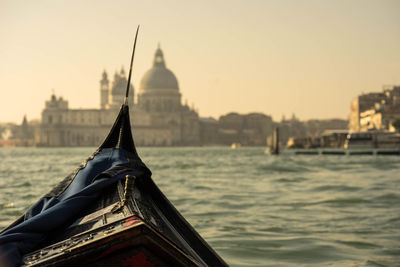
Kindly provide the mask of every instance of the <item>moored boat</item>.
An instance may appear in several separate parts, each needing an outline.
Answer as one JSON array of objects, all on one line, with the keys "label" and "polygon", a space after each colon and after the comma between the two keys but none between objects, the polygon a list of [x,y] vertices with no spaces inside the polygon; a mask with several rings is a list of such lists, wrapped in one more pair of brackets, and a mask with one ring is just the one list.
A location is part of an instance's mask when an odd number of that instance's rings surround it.
[{"label": "moored boat", "polygon": [[292,138],[288,141],[288,145],[285,151],[286,153],[302,155],[400,155],[400,133],[395,132],[381,131],[353,132],[341,131],[326,131],[319,139],[303,138]]},{"label": "moored boat", "polygon": [[127,100],[132,71],[132,66],[137,37],[136,33],[128,80],[125,101],[107,137],[95,152],[47,194],[38,201],[18,219],[0,233],[0,266],[147,266],[228,266],[223,260],[203,239],[174,207],[152,180],[151,172],[143,162],[137,153],[132,135]]}]

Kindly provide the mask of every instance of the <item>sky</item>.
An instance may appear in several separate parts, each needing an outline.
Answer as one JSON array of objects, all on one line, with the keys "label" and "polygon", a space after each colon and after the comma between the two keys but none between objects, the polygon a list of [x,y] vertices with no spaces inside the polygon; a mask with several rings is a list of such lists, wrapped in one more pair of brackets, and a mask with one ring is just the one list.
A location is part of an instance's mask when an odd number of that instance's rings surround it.
[{"label": "sky", "polygon": [[128,66],[136,27],[140,24],[140,31],[136,50],[132,83],[137,93],[142,75],[151,67],[155,50],[160,42],[168,68],[177,76],[183,101],[195,106],[201,117],[212,116],[216,118],[229,112],[247,113],[260,112],[270,115],[278,122],[283,116],[291,117],[293,113],[300,119],[348,118],[351,100],[359,94],[381,90],[384,85],[400,84],[400,19],[398,15],[400,0],[337,0],[333,1],[307,0],[232,0],[228,1],[214,0],[193,1],[189,0],[152,0],[146,1],[124,0],[107,1],[97,0],[38,0],[34,1],[0,0],[0,122],[21,122],[25,113],[29,120],[39,119],[45,102],[53,92],[69,101],[70,108],[98,108],[100,100],[99,82],[104,69],[112,78],[115,71]]}]

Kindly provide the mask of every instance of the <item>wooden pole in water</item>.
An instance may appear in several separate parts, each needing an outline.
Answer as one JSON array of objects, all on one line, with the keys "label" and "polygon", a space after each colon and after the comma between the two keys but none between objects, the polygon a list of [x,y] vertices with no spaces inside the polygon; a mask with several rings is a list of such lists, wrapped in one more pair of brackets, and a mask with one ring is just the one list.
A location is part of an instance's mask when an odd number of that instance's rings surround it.
[{"label": "wooden pole in water", "polygon": [[275,155],[279,155],[279,127],[277,127],[274,129],[273,140],[273,149],[272,154]]}]

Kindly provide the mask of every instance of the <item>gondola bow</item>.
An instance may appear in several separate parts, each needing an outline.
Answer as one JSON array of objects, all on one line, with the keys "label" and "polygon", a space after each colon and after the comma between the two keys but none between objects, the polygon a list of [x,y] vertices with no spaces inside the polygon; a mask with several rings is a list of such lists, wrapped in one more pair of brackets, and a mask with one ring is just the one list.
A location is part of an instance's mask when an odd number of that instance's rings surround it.
[{"label": "gondola bow", "polygon": [[151,172],[140,158],[136,150],[132,134],[127,100],[128,95],[137,36],[137,30],[132,56],[125,101],[108,135],[98,149],[69,175],[0,234],[0,266],[9,266],[149,266],[226,266],[226,264],[217,254],[200,236],[175,208],[154,183],[151,177]]}]

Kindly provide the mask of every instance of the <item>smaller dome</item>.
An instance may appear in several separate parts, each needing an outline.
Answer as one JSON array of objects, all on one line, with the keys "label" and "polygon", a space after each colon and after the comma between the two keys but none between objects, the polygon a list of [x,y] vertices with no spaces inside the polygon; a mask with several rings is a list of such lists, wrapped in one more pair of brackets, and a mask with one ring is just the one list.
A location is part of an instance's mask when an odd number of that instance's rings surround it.
[{"label": "smaller dome", "polygon": [[[125,93],[127,85],[127,80],[125,76],[124,70],[122,69],[120,74],[119,74],[116,72],[114,76],[114,80],[112,85],[111,92],[112,95],[125,95]],[[131,83],[130,88],[131,92],[133,92],[133,87]]]},{"label": "smaller dome", "polygon": [[159,47],[156,51],[153,63],[153,67],[145,73],[140,83],[140,90],[159,89],[174,89],[179,90],[178,82],[174,74],[170,70],[166,68],[165,62],[162,51]]}]

